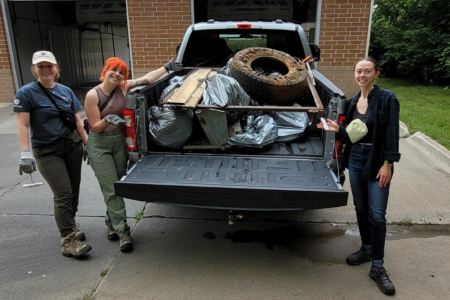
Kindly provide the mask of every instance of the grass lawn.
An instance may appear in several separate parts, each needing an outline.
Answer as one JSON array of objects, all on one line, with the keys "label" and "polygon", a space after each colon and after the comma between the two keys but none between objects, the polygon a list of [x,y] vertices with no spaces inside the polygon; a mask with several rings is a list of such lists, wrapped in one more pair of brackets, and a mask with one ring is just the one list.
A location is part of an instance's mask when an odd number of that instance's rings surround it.
[{"label": "grass lawn", "polygon": [[410,134],[420,131],[450,150],[450,88],[446,89],[443,87],[421,85],[407,80],[386,78],[380,78],[375,81],[381,88],[390,90],[395,93],[400,103],[400,120],[405,123],[408,127]]}]

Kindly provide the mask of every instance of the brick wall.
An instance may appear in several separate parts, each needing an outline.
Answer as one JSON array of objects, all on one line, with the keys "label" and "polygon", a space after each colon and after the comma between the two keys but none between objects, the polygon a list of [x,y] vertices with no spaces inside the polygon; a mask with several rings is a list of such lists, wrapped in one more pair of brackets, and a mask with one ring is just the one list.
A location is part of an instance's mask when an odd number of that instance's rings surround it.
[{"label": "brick wall", "polygon": [[9,54],[8,46],[6,37],[2,11],[0,6],[0,92],[0,103],[9,103],[13,101],[15,95],[15,91],[13,79],[12,70]]},{"label": "brick wall", "polygon": [[191,23],[190,0],[127,0],[128,17],[129,15],[128,23],[130,34],[130,47],[132,55],[133,71],[133,78],[137,78],[144,75],[150,71],[160,67],[173,57],[176,56],[176,47],[181,42],[185,32]]},{"label": "brick wall", "polygon": [[358,87],[354,81],[353,70],[354,65],[358,60],[366,55],[367,38],[369,25],[370,9],[371,0],[322,0],[319,46],[321,51],[321,59],[317,69],[334,83],[349,97],[358,92]]}]

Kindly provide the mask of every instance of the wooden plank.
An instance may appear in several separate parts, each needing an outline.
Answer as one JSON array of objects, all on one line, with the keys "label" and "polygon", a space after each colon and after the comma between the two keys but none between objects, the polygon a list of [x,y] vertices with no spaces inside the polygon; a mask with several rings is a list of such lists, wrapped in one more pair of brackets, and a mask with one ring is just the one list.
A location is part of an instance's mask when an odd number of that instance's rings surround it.
[{"label": "wooden plank", "polygon": [[[321,101],[313,83],[310,77],[306,75],[307,79],[308,85],[310,89],[318,111],[316,116],[318,119],[322,117],[323,113],[323,105]],[[312,119],[314,119],[313,117]]]},{"label": "wooden plank", "polygon": [[268,106],[270,105],[264,106],[227,106],[223,107],[212,105],[205,105],[199,104],[201,105],[197,105],[197,108],[202,109],[213,109],[227,111],[261,111],[265,112],[276,111],[299,112],[317,113],[320,111],[318,107],[294,106]]},{"label": "wooden plank", "polygon": [[200,87],[198,87],[184,105],[184,107],[189,108],[195,108],[202,98],[205,87],[206,89],[206,84],[207,83],[203,82]]},{"label": "wooden plank", "polygon": [[[211,71],[211,69],[200,69],[195,72],[188,78],[185,81],[182,85],[174,94],[172,98],[167,101],[167,103],[172,104],[179,104],[184,105],[189,101],[192,96],[198,97],[200,93],[195,93],[197,89],[201,86],[208,75]],[[198,99],[197,102],[198,103],[200,99]],[[199,97],[201,98],[202,93]],[[195,102],[195,99],[192,100]]]}]

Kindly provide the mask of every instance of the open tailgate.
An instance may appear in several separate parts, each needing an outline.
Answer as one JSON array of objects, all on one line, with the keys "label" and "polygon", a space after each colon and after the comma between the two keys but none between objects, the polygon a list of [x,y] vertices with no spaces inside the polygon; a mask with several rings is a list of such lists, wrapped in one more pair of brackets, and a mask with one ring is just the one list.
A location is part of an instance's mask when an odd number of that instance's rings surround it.
[{"label": "open tailgate", "polygon": [[337,181],[332,171],[323,160],[264,157],[231,156],[200,155],[147,154],[119,181],[115,183],[115,191],[117,195],[131,199],[158,203],[232,210],[266,210],[270,211],[316,209],[343,206],[347,204],[348,194]]}]

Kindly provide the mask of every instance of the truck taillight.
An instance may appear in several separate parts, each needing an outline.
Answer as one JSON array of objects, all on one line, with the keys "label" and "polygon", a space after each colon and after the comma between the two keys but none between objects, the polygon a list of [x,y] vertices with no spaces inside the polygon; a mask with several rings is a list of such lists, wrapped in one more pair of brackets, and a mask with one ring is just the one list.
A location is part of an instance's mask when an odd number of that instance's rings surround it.
[{"label": "truck taillight", "polygon": [[124,119],[126,122],[125,128],[126,130],[126,140],[125,144],[126,144],[127,151],[136,152],[137,152],[136,131],[136,124],[135,119],[134,110],[124,109],[123,111]]},{"label": "truck taillight", "polygon": [[[336,138],[335,145],[335,150],[336,150],[333,155],[333,158],[336,159],[336,158],[338,159],[342,158],[343,152],[343,147],[342,143],[340,143]],[[344,115],[339,115],[338,118],[338,125],[342,125],[342,124],[346,118],[346,116]]]},{"label": "truck taillight", "polygon": [[249,29],[253,26],[251,24],[237,24],[238,29]]}]

